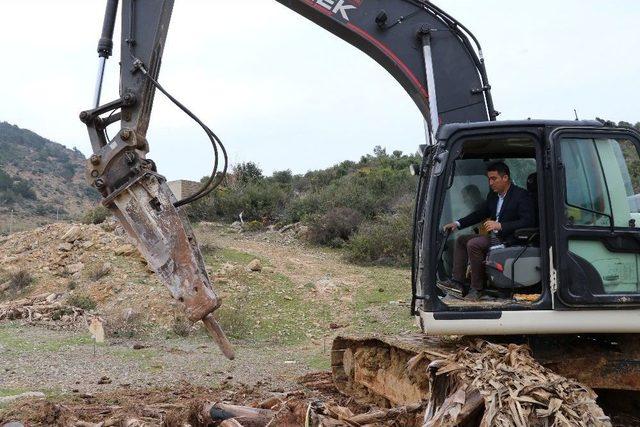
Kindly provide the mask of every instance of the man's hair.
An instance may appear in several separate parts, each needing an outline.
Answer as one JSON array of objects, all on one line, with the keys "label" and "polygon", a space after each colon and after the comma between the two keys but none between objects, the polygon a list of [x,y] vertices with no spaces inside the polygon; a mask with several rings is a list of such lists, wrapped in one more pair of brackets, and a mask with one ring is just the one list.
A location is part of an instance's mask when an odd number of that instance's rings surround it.
[{"label": "man's hair", "polygon": [[500,161],[492,163],[487,167],[487,172],[496,172],[502,177],[506,175],[510,177],[511,177],[510,171],[509,167],[503,162]]}]

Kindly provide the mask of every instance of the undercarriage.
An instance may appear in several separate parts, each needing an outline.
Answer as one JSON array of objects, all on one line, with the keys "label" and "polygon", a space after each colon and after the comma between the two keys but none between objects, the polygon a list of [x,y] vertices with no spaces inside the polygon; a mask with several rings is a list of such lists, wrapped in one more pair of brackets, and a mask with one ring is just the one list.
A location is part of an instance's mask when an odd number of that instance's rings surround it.
[{"label": "undercarriage", "polygon": [[[496,411],[494,399],[496,395],[484,391],[476,396],[478,389],[497,387],[511,387],[508,380],[499,377],[499,371],[511,369],[501,365],[516,355],[527,360],[525,365],[518,365],[512,374],[526,378],[523,389],[518,390],[519,406],[530,404],[535,409],[551,409],[550,400],[544,403],[544,397],[554,387],[561,383],[560,389],[575,387],[586,402],[592,395],[594,404],[581,409],[586,413],[592,413],[601,425],[633,425],[635,412],[640,402],[640,349],[635,335],[603,336],[533,336],[466,338],[454,337],[428,337],[421,334],[401,337],[386,338],[374,336],[360,338],[350,337],[338,337],[334,340],[332,354],[332,367],[335,384],[340,391],[362,403],[369,403],[384,407],[409,406],[429,401],[425,417],[416,420],[416,425],[458,425],[454,424],[427,424],[428,417],[442,416],[456,391],[460,399],[460,390],[466,391],[458,412],[460,425],[478,425],[489,411]],[[458,374],[460,367],[451,368],[452,362],[463,365],[466,355],[477,353],[479,349],[489,352],[484,357],[484,366],[475,366],[477,376],[469,378],[466,384],[460,383]],[[500,402],[508,402],[508,394],[499,398]],[[544,394],[532,389],[542,387]],[[625,420],[623,424],[616,424],[616,420]],[[605,411],[600,415],[598,405]],[[553,421],[552,410],[549,416]]]}]

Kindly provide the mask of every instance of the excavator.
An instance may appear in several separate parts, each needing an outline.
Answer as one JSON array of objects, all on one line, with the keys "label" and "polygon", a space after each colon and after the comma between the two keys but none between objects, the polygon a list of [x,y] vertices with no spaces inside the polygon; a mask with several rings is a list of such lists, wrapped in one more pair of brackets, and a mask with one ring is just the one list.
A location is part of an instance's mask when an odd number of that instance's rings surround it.
[{"label": "excavator", "polygon": [[[538,360],[560,374],[572,377],[596,389],[638,393],[640,386],[640,271],[640,133],[597,121],[558,121],[542,120],[498,121],[481,46],[475,36],[459,21],[428,0],[276,0],[288,8],[367,54],[389,72],[410,96],[425,118],[426,143],[419,146],[423,161],[411,169],[418,178],[413,234],[414,242],[410,310],[423,334],[410,338],[335,338],[331,362],[336,386],[346,394],[396,405],[421,399],[429,392],[424,380],[386,367],[400,366],[423,349],[446,352],[447,342],[442,336],[458,335],[490,337],[497,342],[526,342]],[[211,193],[224,178],[228,164],[226,151],[216,133],[158,83],[160,68],[174,0],[122,0],[120,80],[119,98],[107,103],[99,102],[106,61],[112,54],[114,29],[119,6],[118,0],[108,0],[99,46],[99,68],[94,105],[79,116],[87,127],[94,155],[87,160],[86,179],[103,196],[103,204],[113,212],[153,269],[193,322],[202,321],[227,358],[234,358],[234,350],[212,314],[221,303],[206,272],[196,239],[184,213],[184,206]],[[451,276],[454,239],[473,231],[446,232],[444,225],[474,210],[464,190],[474,185],[481,195],[489,192],[485,166],[500,159],[510,167],[514,184],[528,189],[535,203],[535,227],[516,231],[517,244],[493,248],[486,257],[487,289],[493,290],[492,299],[473,301],[452,297],[438,288],[438,282]],[[215,152],[213,172],[196,193],[178,201],[148,155],[150,145],[146,138],[156,90],[161,92],[202,127]],[[113,138],[107,138],[106,127],[119,123],[120,128]],[[363,362],[362,354],[375,354]]]}]

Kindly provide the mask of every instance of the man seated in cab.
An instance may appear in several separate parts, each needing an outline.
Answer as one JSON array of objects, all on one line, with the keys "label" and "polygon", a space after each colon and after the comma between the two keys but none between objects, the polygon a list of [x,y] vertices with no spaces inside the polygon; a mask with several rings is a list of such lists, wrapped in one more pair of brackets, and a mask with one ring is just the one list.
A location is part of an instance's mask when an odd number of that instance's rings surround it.
[{"label": "man seated in cab", "polygon": [[[473,234],[457,237],[455,245],[452,278],[437,285],[442,289],[453,296],[459,296],[471,300],[479,300],[483,295],[483,287],[485,274],[484,263],[487,253],[492,246],[503,244],[509,245],[515,243],[514,232],[519,229],[534,227],[535,221],[532,199],[530,193],[526,190],[517,186],[512,182],[509,168],[504,162],[496,162],[489,165],[487,169],[488,180],[491,191],[486,200],[478,209],[467,216],[443,227],[447,231],[454,231],[463,229],[482,222],[483,228],[488,234],[484,235]],[[467,264],[470,264],[470,284],[466,280]]]}]

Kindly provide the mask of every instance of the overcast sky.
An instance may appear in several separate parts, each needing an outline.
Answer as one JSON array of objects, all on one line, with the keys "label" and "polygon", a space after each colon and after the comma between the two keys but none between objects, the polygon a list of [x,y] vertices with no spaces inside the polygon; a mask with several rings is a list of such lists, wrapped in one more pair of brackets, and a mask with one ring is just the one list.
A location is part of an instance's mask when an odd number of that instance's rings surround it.
[{"label": "overcast sky", "polygon": [[[326,167],[345,159],[356,160],[377,145],[412,153],[425,140],[422,119],[416,107],[397,82],[366,55],[272,0],[177,0],[159,80],[217,132],[229,150],[232,162],[256,161],[266,173],[290,168],[295,174]],[[640,19],[640,3],[636,0],[539,0],[532,2],[505,0],[441,0],[436,3],[468,26],[483,44],[497,109],[503,113],[501,119],[545,118],[572,119],[574,107],[582,118],[606,117],[613,120],[640,121],[640,37],[636,28]],[[104,12],[105,0],[0,0],[0,118],[89,155],[90,147],[86,129],[77,118],[78,112],[91,106],[98,60],[95,51]],[[169,179],[198,179],[210,171],[211,149],[207,139],[193,123],[158,94],[148,137],[151,147],[150,155]],[[117,54],[108,63],[103,102],[117,98]]]}]

